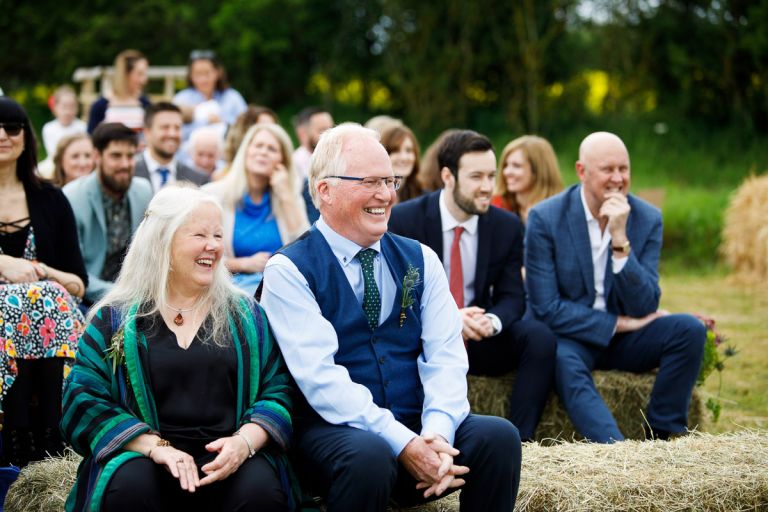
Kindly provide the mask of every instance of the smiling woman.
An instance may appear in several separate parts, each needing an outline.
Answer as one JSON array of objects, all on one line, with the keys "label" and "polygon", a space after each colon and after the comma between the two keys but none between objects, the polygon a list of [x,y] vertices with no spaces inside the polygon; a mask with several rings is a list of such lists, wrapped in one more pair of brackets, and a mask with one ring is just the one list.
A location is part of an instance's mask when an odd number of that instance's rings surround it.
[{"label": "smiling woman", "polygon": [[[289,378],[260,306],[232,285],[221,261],[223,250],[222,208],[215,198],[197,189],[169,186],[155,194],[129,248],[116,285],[91,311],[81,354],[67,381],[62,432],[86,462],[79,467],[78,480],[67,503],[67,511],[104,507],[110,511],[190,508],[212,510],[236,510],[240,506],[254,510],[290,510],[294,503],[284,452],[291,434]],[[81,414],[84,409],[96,410],[99,414]],[[89,485],[95,475],[97,485]]]}]

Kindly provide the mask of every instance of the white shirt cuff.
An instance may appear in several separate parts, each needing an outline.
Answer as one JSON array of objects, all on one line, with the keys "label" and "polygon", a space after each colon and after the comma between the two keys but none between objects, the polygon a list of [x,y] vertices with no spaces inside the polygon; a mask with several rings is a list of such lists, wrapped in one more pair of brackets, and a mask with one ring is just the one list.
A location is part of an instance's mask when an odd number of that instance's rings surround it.
[{"label": "white shirt cuff", "polygon": [[399,456],[405,446],[417,435],[398,421],[392,421],[391,426],[381,433],[384,439],[390,446],[395,457]]},{"label": "white shirt cuff", "polygon": [[427,432],[432,432],[441,436],[451,445],[453,445],[455,436],[455,426],[452,418],[443,413],[433,412],[423,420],[422,433]]},{"label": "white shirt cuff", "polygon": [[502,329],[502,325],[501,321],[498,316],[492,313],[486,313],[485,316],[488,317],[492,324],[493,330],[492,336],[496,336],[500,333]]},{"label": "white shirt cuff", "polygon": [[614,274],[619,274],[626,264],[630,256],[624,256],[626,257],[618,258],[612,255],[612,270]]}]

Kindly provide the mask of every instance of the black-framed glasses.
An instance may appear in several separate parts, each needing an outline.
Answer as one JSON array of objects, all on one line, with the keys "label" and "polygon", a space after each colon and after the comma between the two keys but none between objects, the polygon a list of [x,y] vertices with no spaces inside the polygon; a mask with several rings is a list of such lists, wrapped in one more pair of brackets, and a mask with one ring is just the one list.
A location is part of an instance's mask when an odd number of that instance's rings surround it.
[{"label": "black-framed glasses", "polygon": [[324,178],[332,178],[350,181],[355,181],[368,190],[374,191],[380,188],[381,184],[384,184],[387,188],[395,191],[399,189],[403,180],[403,176],[372,177],[361,177],[347,176],[332,175]]},{"label": "black-framed glasses", "polygon": [[4,130],[8,136],[18,136],[22,132],[24,125],[23,123],[15,122],[11,122],[9,123],[0,123],[0,129],[4,129]]}]

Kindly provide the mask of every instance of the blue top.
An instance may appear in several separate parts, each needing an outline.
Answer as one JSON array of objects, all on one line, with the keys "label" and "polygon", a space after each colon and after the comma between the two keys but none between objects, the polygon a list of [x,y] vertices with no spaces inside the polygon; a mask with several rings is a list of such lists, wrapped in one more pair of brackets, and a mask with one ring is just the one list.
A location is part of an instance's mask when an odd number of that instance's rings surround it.
[{"label": "blue top", "polygon": [[[339,347],[339,337],[332,323],[326,318],[305,277],[286,255],[276,253],[266,265],[262,303],[290,371],[310,405],[328,422],[367,430],[381,436],[397,456],[416,434],[397,419],[390,409],[376,404],[368,388],[352,379],[347,369],[335,360]],[[458,309],[451,296],[443,267],[434,251],[421,244],[423,259],[423,290],[417,314],[421,325],[420,339],[421,349],[417,359],[417,368],[424,396],[421,414],[422,433],[429,431],[443,436],[449,443],[453,443],[455,431],[469,412],[466,382],[468,363],[461,336],[462,325]],[[326,264],[339,266],[358,302],[362,306],[364,283],[360,263],[354,256],[363,248],[332,230],[322,217],[314,224],[329,246],[334,259]],[[398,286],[387,264],[378,256],[374,261],[374,276],[381,294],[380,324],[385,322],[393,312]],[[381,253],[380,241],[370,247]],[[396,339],[383,339],[382,343],[397,343]],[[369,329],[367,323],[361,323],[362,328]]]},{"label": "blue top", "polygon": [[272,213],[270,193],[265,190],[261,203],[257,204],[252,201],[248,193],[244,195],[241,205],[236,209],[232,242],[234,255],[238,257],[247,257],[259,252],[265,252],[274,253],[283,245],[278,228],[276,219]]},{"label": "blue top", "polygon": [[[220,118],[225,124],[231,125],[241,113],[247,110],[247,105],[241,94],[233,88],[228,88],[222,91],[215,91],[213,95],[212,99],[218,103],[221,109]],[[204,95],[194,88],[188,87],[178,92],[173,99],[173,103],[181,105],[195,106],[208,100]],[[193,120],[192,122],[184,124],[182,131],[183,140],[186,141],[194,130],[201,127],[207,126],[208,122],[204,120]]]}]

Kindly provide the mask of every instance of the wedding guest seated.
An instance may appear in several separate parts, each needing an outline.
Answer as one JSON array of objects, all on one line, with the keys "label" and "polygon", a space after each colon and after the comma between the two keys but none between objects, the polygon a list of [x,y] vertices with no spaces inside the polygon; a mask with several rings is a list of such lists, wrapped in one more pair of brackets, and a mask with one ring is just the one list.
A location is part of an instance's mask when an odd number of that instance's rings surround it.
[{"label": "wedding guest seated", "polygon": [[659,368],[646,413],[648,436],[664,439],[685,433],[692,390],[699,373],[705,337],[705,326],[692,315],[668,314],[658,309],[660,296],[658,266],[662,242],[662,217],[659,210],[630,193],[631,174],[628,150],[619,136],[605,132],[597,132],[586,137],[580,145],[576,170],[580,183],[534,206],[529,212],[525,242],[526,282],[532,315],[548,325],[557,337],[555,384],[559,396],[577,431],[591,441],[605,443],[624,440],[624,436],[596,388],[591,373],[593,369],[614,369],[633,372],[644,372]]},{"label": "wedding guest seated", "polygon": [[94,148],[89,135],[83,133],[64,137],[60,141],[53,156],[54,171],[52,182],[60,188],[76,179],[89,174],[93,172],[95,164],[94,155]]},{"label": "wedding guest seated", "polygon": [[296,172],[292,164],[292,144],[287,133],[277,124],[268,123],[253,126],[246,134],[229,172],[220,180],[205,186],[205,190],[220,199],[225,211],[224,228],[225,264],[232,274],[235,284],[252,295],[261,281],[264,268],[269,257],[283,245],[295,239],[309,227],[303,201],[298,189]]},{"label": "wedding guest seated", "polygon": [[[73,358],[82,329],[82,317],[77,308],[77,301],[83,295],[88,279],[78,244],[77,232],[72,209],[61,191],[38,178],[35,172],[37,152],[34,130],[24,109],[12,99],[0,97],[0,222],[0,349],[0,412],[4,412],[2,428],[2,465],[12,464],[22,467],[31,461],[42,460],[47,454],[60,454],[64,447],[57,427],[61,416],[61,393],[65,364]],[[37,407],[30,406],[35,394]]]},{"label": "wedding guest seated", "polygon": [[91,311],[76,363],[66,383],[62,432],[75,451],[84,457],[65,510],[104,510],[111,511],[168,510],[273,511],[294,509],[297,502],[292,493],[285,452],[292,434],[290,380],[262,309],[253,300],[232,286],[221,263],[223,252],[222,208],[214,198],[194,188],[168,187],[154,197],[130,247],[116,285]]},{"label": "wedding guest seated", "polygon": [[55,119],[43,125],[42,134],[44,145],[48,158],[52,158],[55,153],[57,145],[62,138],[69,136],[86,133],[87,129],[85,122],[77,118],[79,107],[76,92],[70,85],[64,85],[57,88],[53,95],[53,105],[52,109]]},{"label": "wedding guest seated", "polygon": [[390,155],[394,174],[403,177],[403,182],[397,193],[397,202],[405,201],[420,196],[422,192],[419,174],[419,144],[410,128],[401,123],[390,123],[384,125],[380,132],[382,144]]},{"label": "wedding guest seated", "polygon": [[222,178],[228,171],[232,163],[246,133],[253,125],[264,123],[278,123],[278,118],[276,113],[271,109],[267,107],[256,105],[249,105],[246,111],[240,114],[227,131],[224,143],[223,156],[225,163],[224,167],[212,177],[215,180]]},{"label": "wedding guest seated", "polygon": [[218,131],[209,127],[202,127],[193,132],[190,138],[189,148],[192,165],[197,169],[210,176],[223,167],[224,163],[222,159],[223,142]]},{"label": "wedding guest seated", "polygon": [[148,61],[142,53],[136,50],[128,49],[117,55],[113,66],[112,89],[108,95],[99,97],[90,107],[88,126],[88,133],[92,134],[101,122],[122,123],[137,132],[142,132],[144,120],[144,111],[151,104],[149,99],[144,93],[144,88],[147,82]]},{"label": "wedding guest seated", "polygon": [[225,69],[213,50],[193,50],[189,57],[187,81],[189,86],[175,94],[172,102],[179,106],[184,118],[184,125],[182,131],[182,140],[185,144],[194,130],[203,126],[216,126],[223,138],[228,126],[232,125],[240,114],[246,110],[247,106],[245,101],[239,92],[229,86]]},{"label": "wedding guest seated", "polygon": [[461,338],[461,320],[436,253],[415,241],[387,233],[387,222],[400,180],[394,176],[389,156],[374,131],[349,122],[324,132],[315,150],[309,180],[313,198],[322,216],[306,234],[271,258],[265,270],[262,302],[289,368],[303,395],[297,404],[295,455],[309,486],[327,499],[328,511],[384,511],[391,497],[401,506],[439,496],[451,489],[461,488],[461,511],[513,511],[519,483],[522,446],[516,429],[507,419],[469,414],[466,381],[467,361]]},{"label": "wedding guest seated", "polygon": [[537,203],[562,191],[563,183],[558,164],[557,158],[551,145],[546,139],[533,135],[526,135],[510,141],[502,152],[499,162],[499,172],[496,177],[496,185],[492,201],[493,205],[517,214],[526,223],[529,210]]},{"label": "wedding guest seated", "polygon": [[100,299],[112,286],[120,270],[125,252],[131,237],[137,227],[152,196],[151,184],[144,178],[134,176],[134,156],[137,145],[137,137],[134,131],[120,123],[102,123],[94,132],[92,139],[95,148],[96,172],[68,184],[62,189],[74,211],[80,247],[88,274],[88,285],[85,292],[84,304],[88,306]]},{"label": "wedding guest seated", "polygon": [[462,333],[469,361],[469,374],[495,376],[517,369],[517,377],[510,396],[510,420],[518,429],[523,440],[532,440],[549,394],[555,361],[555,337],[547,326],[537,320],[525,319],[525,295],[521,272],[523,253],[523,225],[516,216],[490,205],[496,170],[496,162],[491,143],[485,136],[469,130],[460,130],[446,137],[437,153],[445,188],[441,190],[400,204],[393,209],[389,225],[391,232],[420,241],[436,252],[449,279],[449,288],[462,316]]}]

